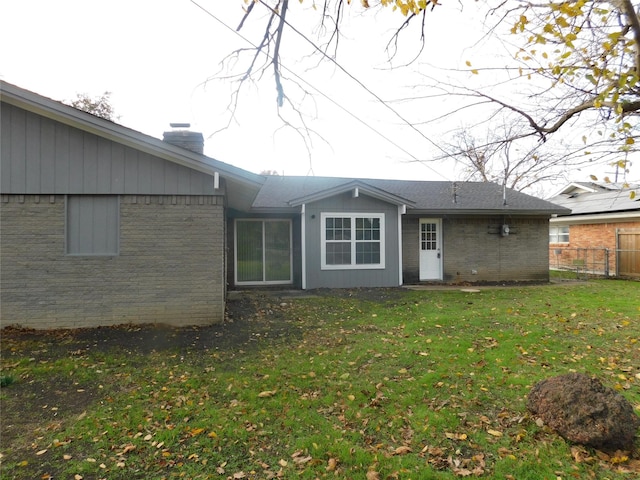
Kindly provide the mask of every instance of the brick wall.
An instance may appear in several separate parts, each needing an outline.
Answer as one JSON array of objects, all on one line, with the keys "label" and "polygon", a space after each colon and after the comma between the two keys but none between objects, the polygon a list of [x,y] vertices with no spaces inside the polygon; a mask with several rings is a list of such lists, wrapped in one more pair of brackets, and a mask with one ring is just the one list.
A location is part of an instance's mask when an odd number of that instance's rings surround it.
[{"label": "brick wall", "polygon": [[[548,218],[532,217],[511,218],[504,221],[510,226],[511,234],[503,238],[499,232],[503,222],[502,217],[471,216],[443,218],[443,242],[442,246],[444,281],[457,283],[468,282],[535,281],[549,281],[548,223]],[[419,278],[418,217],[404,216],[403,221],[403,274],[405,283],[417,282]]]},{"label": "brick wall", "polygon": [[65,254],[65,196],[3,195],[0,204],[0,320],[3,326],[15,324],[32,328],[59,328],[114,325],[125,323],[163,323],[175,325],[192,325],[222,322],[224,313],[224,210],[222,197],[212,196],[120,196],[120,250],[118,256],[70,256]]},{"label": "brick wall", "polygon": [[[614,275],[617,270],[617,260],[616,251],[617,245],[616,232],[620,229],[640,229],[640,221],[632,221],[630,222],[619,222],[588,224],[573,224],[569,226],[569,243],[550,243],[549,246],[551,266],[555,267],[558,260],[558,254],[555,253],[559,249],[568,249],[572,251],[579,249],[608,248],[608,262],[609,274]],[[568,251],[560,257],[564,257],[571,258],[572,254]],[[605,261],[598,258],[597,260],[598,264]]]}]

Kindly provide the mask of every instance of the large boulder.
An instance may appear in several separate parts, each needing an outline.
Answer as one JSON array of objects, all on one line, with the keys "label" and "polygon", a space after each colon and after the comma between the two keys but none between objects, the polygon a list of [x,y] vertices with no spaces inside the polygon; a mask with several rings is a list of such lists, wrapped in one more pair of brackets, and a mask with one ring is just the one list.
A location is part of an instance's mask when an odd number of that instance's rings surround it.
[{"label": "large boulder", "polygon": [[632,450],[637,429],[640,425],[640,418],[635,414],[631,405],[626,399],[614,390],[603,385],[599,380],[580,373],[569,373],[541,381],[534,386],[528,396],[527,407],[530,412],[568,441],[605,450]]}]

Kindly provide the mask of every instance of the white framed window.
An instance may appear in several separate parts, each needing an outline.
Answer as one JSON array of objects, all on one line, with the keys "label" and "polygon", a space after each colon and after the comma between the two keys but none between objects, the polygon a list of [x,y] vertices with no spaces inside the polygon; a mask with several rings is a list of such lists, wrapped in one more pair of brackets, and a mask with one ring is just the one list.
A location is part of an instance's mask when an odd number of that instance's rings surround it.
[{"label": "white framed window", "polygon": [[549,235],[549,243],[569,243],[569,226],[550,226]]},{"label": "white framed window", "polygon": [[322,224],[321,231],[321,268],[326,270],[333,269],[378,269],[385,268],[385,214],[357,213],[321,213],[321,220]]},{"label": "white framed window", "polygon": [[109,256],[118,255],[119,249],[119,197],[115,195],[67,195],[66,200],[66,253],[70,255],[96,255]]}]

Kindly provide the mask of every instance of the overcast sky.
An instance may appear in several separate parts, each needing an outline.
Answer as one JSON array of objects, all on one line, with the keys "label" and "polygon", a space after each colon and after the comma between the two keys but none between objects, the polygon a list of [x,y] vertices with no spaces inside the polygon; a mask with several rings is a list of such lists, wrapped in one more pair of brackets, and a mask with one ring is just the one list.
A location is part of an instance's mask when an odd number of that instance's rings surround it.
[{"label": "overcast sky", "polygon": [[[433,180],[455,180],[457,167],[453,161],[431,166],[414,161],[442,154],[438,147],[446,136],[462,123],[431,122],[417,129],[408,127],[389,107],[412,119],[435,119],[452,104],[441,97],[424,102],[395,103],[390,100],[425,93],[420,87],[425,75],[436,76],[447,68],[461,68],[467,60],[482,63],[478,50],[490,56],[500,56],[496,49],[469,48],[483,35],[471,9],[461,16],[459,6],[442,8],[427,26],[427,50],[412,68],[400,68],[402,58],[395,59],[396,68],[391,69],[384,48],[402,17],[389,12],[357,14],[361,9],[353,5],[343,26],[346,36],[341,39],[337,60],[361,85],[343,73],[336,65],[307,56],[313,47],[293,31],[285,31],[284,72],[311,93],[305,102],[307,124],[319,134],[313,138],[311,159],[299,135],[290,129],[283,129],[277,116],[275,87],[270,70],[257,84],[246,84],[239,100],[239,109],[230,126],[227,108],[235,84],[219,78],[242,72],[242,62],[234,69],[220,64],[234,49],[250,47],[261,38],[260,21],[268,12],[258,5],[251,21],[239,33],[233,32],[243,16],[241,0],[198,0],[200,7],[188,0],[0,0],[4,26],[0,30],[0,77],[7,82],[57,100],[72,101],[80,92],[96,97],[109,90],[119,123],[160,139],[171,122],[189,122],[206,136],[205,154],[254,172],[271,169],[286,175],[318,175]],[[311,0],[291,3],[291,20],[313,41],[319,13],[311,8]],[[417,52],[417,35],[408,31],[400,48],[405,60]],[[378,102],[361,84],[389,102]],[[288,94],[297,95],[295,87],[284,84]]]}]

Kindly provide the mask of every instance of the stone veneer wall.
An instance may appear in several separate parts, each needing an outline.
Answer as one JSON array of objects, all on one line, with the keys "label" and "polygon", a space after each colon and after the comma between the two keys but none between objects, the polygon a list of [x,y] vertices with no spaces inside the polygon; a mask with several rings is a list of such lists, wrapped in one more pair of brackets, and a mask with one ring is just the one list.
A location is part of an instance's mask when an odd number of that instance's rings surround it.
[{"label": "stone veneer wall", "polygon": [[175,325],[198,325],[222,322],[224,315],[224,240],[225,228],[223,198],[215,196],[163,196],[121,195],[120,200],[120,254],[113,256],[71,256],[65,254],[65,197],[61,195],[2,195],[0,207],[0,319],[2,326],[15,325],[31,328],[67,328],[105,326],[126,323],[161,323]]}]

